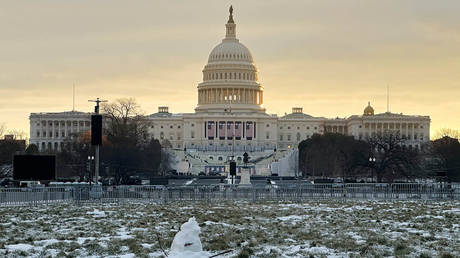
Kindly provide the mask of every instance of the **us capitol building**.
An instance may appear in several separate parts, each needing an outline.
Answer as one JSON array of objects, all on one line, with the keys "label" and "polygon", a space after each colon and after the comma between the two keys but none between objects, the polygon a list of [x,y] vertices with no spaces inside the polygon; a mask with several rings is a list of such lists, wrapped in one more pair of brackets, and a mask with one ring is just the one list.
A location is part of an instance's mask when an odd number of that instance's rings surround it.
[{"label": "us capitol building", "polygon": [[[251,157],[250,174],[268,175],[272,173],[290,175],[296,168],[292,166],[296,147],[303,140],[310,138],[313,134],[336,133],[352,136],[356,139],[365,140],[375,135],[388,131],[397,131],[405,141],[406,146],[413,148],[420,148],[422,144],[429,141],[430,131],[430,116],[412,116],[387,112],[376,114],[370,104],[366,106],[362,115],[353,115],[347,118],[330,119],[322,117],[314,117],[304,113],[301,107],[293,107],[291,113],[281,117],[275,114],[267,114],[263,104],[264,88],[259,81],[257,68],[252,55],[248,48],[240,42],[236,36],[236,25],[233,18],[232,7],[226,27],[226,37],[209,54],[208,62],[203,69],[203,81],[198,84],[198,102],[194,113],[173,114],[169,112],[169,108],[165,106],[158,108],[158,112],[147,116],[150,123],[150,134],[152,138],[159,139],[163,146],[168,146],[176,158],[174,166],[180,171],[195,173],[204,172],[209,174],[226,171],[225,161],[232,155],[241,167],[242,154],[247,151]],[[72,111],[55,113],[30,113],[30,144],[36,144],[41,151],[61,149],[64,139],[73,133],[82,133],[90,130],[90,113]]]}]

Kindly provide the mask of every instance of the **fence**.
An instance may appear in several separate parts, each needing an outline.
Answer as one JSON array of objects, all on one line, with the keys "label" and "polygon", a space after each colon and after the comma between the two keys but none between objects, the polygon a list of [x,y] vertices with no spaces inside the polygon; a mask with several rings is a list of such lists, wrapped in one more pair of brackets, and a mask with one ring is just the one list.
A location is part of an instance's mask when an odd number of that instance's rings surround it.
[{"label": "fence", "polygon": [[101,199],[111,201],[143,200],[164,202],[175,201],[214,201],[237,200],[260,201],[266,200],[283,201],[304,201],[318,199],[362,199],[385,200],[407,200],[411,199],[432,200],[460,200],[460,184],[428,184],[406,183],[399,183],[397,184],[298,184],[283,186],[257,186],[241,187],[229,185],[195,186],[169,187],[147,186],[117,186],[105,187],[102,191]]},{"label": "fence", "polygon": [[77,202],[91,202],[95,201],[116,202],[139,200],[153,202],[192,201],[230,201],[234,200],[259,201],[304,201],[320,199],[339,199],[388,200],[460,200],[460,184],[435,183],[431,184],[404,183],[396,184],[296,184],[280,186],[269,185],[265,186],[249,186],[243,187],[226,185],[167,187],[159,186],[107,186],[103,187],[99,186],[57,187],[0,189],[0,206],[31,205],[44,203]]},{"label": "fence", "polygon": [[73,201],[74,197],[72,188],[64,187],[33,187],[31,188],[0,188],[0,206],[12,206],[33,205],[55,203],[59,203]]}]

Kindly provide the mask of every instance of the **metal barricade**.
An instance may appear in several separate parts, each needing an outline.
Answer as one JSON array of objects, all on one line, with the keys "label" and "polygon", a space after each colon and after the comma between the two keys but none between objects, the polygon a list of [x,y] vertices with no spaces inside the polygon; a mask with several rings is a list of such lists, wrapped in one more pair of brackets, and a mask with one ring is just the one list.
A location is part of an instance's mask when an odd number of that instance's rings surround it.
[{"label": "metal barricade", "polygon": [[77,203],[98,201],[111,202],[127,202],[133,200],[161,203],[176,201],[203,201],[207,202],[240,200],[249,201],[304,201],[322,199],[400,200],[460,200],[460,184],[442,183],[370,183],[324,184],[315,184],[297,183],[299,184],[283,185],[247,186],[241,187],[237,185],[201,185],[172,187],[162,186],[107,186],[95,188],[88,185],[68,187],[42,187],[20,188],[0,188],[0,206],[35,205],[39,204],[68,202],[73,201]]}]

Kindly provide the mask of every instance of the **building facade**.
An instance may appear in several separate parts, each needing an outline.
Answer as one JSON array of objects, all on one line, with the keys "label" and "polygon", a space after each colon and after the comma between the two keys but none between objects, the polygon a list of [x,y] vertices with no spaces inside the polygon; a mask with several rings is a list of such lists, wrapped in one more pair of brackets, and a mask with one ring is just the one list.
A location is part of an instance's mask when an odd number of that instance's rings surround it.
[{"label": "building facade", "polygon": [[90,131],[91,117],[91,113],[80,112],[76,111],[67,111],[69,112],[41,113],[31,113],[29,118],[30,124],[30,144],[35,144],[40,151],[52,150],[53,151],[59,151],[62,149],[65,139],[71,135],[84,133]]},{"label": "building facade", "polygon": [[[236,27],[231,8],[226,28],[225,38],[209,54],[208,63],[204,66],[202,82],[197,85],[198,95],[197,105],[193,113],[174,114],[169,112],[169,107],[159,107],[157,112],[147,117],[150,122],[149,131],[151,137],[160,140],[163,146],[167,146],[174,150],[179,163],[185,160],[195,166],[194,174],[216,168],[222,169],[222,162],[234,156],[240,163],[242,152],[251,152],[254,159],[261,160],[260,166],[254,165],[254,173],[269,170],[271,163],[283,158],[290,149],[296,147],[301,141],[309,138],[314,134],[323,134],[327,132],[338,133],[352,136],[356,139],[365,140],[388,131],[399,132],[409,147],[419,148],[430,139],[430,117],[426,116],[395,114],[390,112],[375,114],[369,102],[362,115],[354,115],[347,118],[330,119],[322,117],[314,117],[304,113],[302,107],[293,107],[291,113],[284,116],[266,113],[264,98],[264,88],[260,82],[252,54],[237,38]],[[89,130],[90,114],[79,112],[64,112],[62,113],[32,113],[30,117],[30,142],[38,145],[40,150],[51,149],[59,150],[64,138],[70,134]]]}]

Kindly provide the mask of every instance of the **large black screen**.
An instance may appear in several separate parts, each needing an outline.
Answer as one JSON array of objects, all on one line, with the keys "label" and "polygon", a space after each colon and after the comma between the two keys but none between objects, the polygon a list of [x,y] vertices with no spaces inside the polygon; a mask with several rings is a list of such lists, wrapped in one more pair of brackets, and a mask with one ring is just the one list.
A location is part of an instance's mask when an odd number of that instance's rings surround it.
[{"label": "large black screen", "polygon": [[56,159],[55,155],[15,155],[13,162],[13,176],[14,180],[55,180],[56,174]]}]

